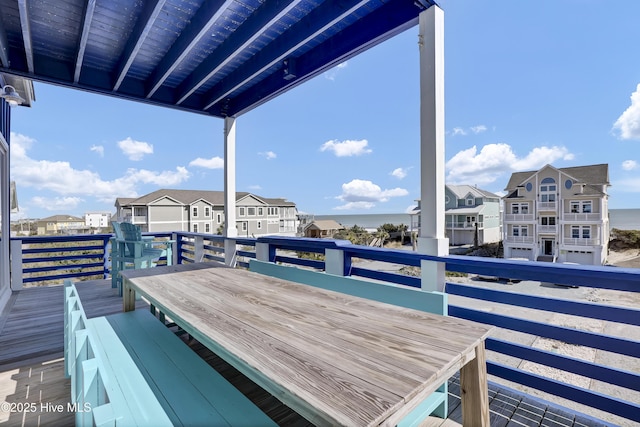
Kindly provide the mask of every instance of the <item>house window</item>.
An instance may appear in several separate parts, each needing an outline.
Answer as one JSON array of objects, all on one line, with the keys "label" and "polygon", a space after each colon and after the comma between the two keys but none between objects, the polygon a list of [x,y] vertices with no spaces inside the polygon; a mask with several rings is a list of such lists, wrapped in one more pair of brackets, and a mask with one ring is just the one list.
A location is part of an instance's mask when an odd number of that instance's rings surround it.
[{"label": "house window", "polygon": [[580,238],[580,227],[578,226],[572,226],[571,228],[572,238],[576,239]]},{"label": "house window", "polygon": [[528,235],[528,227],[524,225],[514,225],[512,231],[512,235],[515,237],[520,237],[518,236],[527,237]]},{"label": "house window", "polygon": [[540,190],[540,202],[556,202],[556,187],[555,180],[549,177],[545,178],[541,181]]},{"label": "house window", "polygon": [[584,226],[582,229],[582,238],[585,239],[590,239],[590,227],[588,226]]},{"label": "house window", "polygon": [[520,214],[518,213],[524,214],[528,214],[528,204],[526,203],[513,203],[511,206],[512,214]]},{"label": "house window", "polygon": [[571,201],[570,207],[571,211],[571,213],[579,213],[580,209],[580,202],[578,201]]},{"label": "house window", "polygon": [[222,218],[221,214],[218,213],[217,216],[217,220],[216,218],[217,223],[222,223]]},{"label": "house window", "polygon": [[210,225],[211,224],[207,223],[205,225],[205,231],[206,233],[210,233]]},{"label": "house window", "polygon": [[198,224],[193,224],[193,232],[196,233],[198,232]]},{"label": "house window", "polygon": [[247,231],[247,224],[246,222],[242,222],[242,231]]},{"label": "house window", "polygon": [[257,223],[257,229],[262,229],[262,223],[263,222],[259,221]]},{"label": "house window", "polygon": [[541,217],[541,225],[545,225],[554,226],[556,225],[556,217],[554,216],[544,216],[546,217]]},{"label": "house window", "polygon": [[268,215],[273,216],[278,215],[278,208],[276,207],[269,207],[268,210]]},{"label": "house window", "polygon": [[258,216],[262,216],[264,215],[263,210],[262,206],[261,208],[260,206],[258,209]]},{"label": "house window", "polygon": [[245,209],[244,207],[240,207],[239,210],[239,216],[243,217],[244,215],[245,217]]},{"label": "house window", "polygon": [[512,215],[513,214],[519,214],[519,208],[520,208],[519,204],[513,204],[511,208]]},{"label": "house window", "polygon": [[476,222],[476,217],[474,216],[467,216],[466,218],[466,222],[470,224]]},{"label": "house window", "polygon": [[570,209],[571,213],[592,213],[592,201],[571,201],[570,205]]},{"label": "house window", "polygon": [[582,212],[585,213],[591,213],[592,211],[592,205],[591,201],[586,201],[582,203]]},{"label": "house window", "polygon": [[204,208],[205,216],[206,218],[210,217],[210,209],[208,206]]},{"label": "house window", "polygon": [[473,206],[475,201],[476,200],[472,197],[468,197],[466,200],[466,205],[469,206]]},{"label": "house window", "polygon": [[198,217],[198,207],[193,207],[192,210],[192,216],[194,217]]},{"label": "house window", "polygon": [[255,216],[256,212],[256,208],[254,207],[251,207],[247,208],[247,214],[250,216]]}]

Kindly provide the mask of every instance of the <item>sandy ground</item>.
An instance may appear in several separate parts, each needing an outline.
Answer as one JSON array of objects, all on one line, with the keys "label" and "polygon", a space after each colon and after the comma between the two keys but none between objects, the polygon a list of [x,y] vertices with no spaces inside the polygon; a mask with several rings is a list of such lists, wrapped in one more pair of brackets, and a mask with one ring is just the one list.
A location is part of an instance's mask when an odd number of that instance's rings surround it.
[{"label": "sandy ground", "polygon": [[[517,284],[483,281],[471,276],[466,278],[448,278],[449,281],[462,283],[509,292],[522,293],[544,297],[634,308],[640,308],[640,293],[623,292],[583,287],[569,288],[533,281],[523,281]],[[577,329],[640,341],[640,327],[625,325],[604,321],[512,306],[453,296],[449,296],[449,304],[455,305]],[[640,373],[640,358],[634,358],[513,331],[497,328],[491,336],[509,341],[624,370]],[[534,363],[488,351],[488,359],[560,381],[635,403],[640,405],[640,393]],[[491,380],[504,384],[510,387],[595,417],[607,422],[623,426],[637,426],[637,423],[588,407],[516,384],[492,377]],[[608,258],[609,264],[629,268],[640,268],[640,249],[619,251],[611,251]],[[359,266],[386,271],[396,271],[401,266],[364,260]]]}]

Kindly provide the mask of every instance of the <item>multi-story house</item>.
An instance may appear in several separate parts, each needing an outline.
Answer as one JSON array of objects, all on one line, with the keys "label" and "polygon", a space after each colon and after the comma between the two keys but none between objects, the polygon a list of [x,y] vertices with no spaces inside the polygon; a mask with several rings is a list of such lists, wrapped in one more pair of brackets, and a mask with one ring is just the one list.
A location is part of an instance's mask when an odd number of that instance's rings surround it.
[{"label": "multi-story house", "polygon": [[38,236],[39,235],[73,234],[85,233],[86,229],[85,222],[83,218],[67,215],[56,215],[41,219],[36,222]]},{"label": "multi-story house", "polygon": [[[215,234],[224,227],[224,191],[172,190],[162,189],[135,199],[129,198],[118,198],[115,203],[117,220],[129,222],[140,226],[143,231],[155,232],[164,231],[186,231]],[[236,225],[239,236],[256,236],[278,234],[295,235],[297,227],[297,211],[295,203],[279,198],[267,198],[245,192],[237,192],[236,197]]]},{"label": "multi-story house", "polygon": [[109,227],[111,218],[111,212],[87,212],[84,216],[85,221],[85,225],[90,228],[102,228]]},{"label": "multi-story house", "polygon": [[[482,245],[482,244],[499,242],[501,238],[500,207],[500,196],[485,190],[469,185],[445,185],[445,218],[446,236],[449,240],[449,244],[454,246],[475,244]],[[420,200],[417,200],[418,205],[412,212],[412,229],[420,229]]]},{"label": "multi-story house", "polygon": [[503,231],[504,235],[504,257],[522,257],[533,260],[564,262],[572,262],[581,264],[600,265],[606,262],[609,237],[608,196],[607,190],[610,185],[607,164],[598,164],[578,167],[558,168],[548,165],[537,171],[519,172],[512,174],[506,189],[507,193],[504,197]]}]

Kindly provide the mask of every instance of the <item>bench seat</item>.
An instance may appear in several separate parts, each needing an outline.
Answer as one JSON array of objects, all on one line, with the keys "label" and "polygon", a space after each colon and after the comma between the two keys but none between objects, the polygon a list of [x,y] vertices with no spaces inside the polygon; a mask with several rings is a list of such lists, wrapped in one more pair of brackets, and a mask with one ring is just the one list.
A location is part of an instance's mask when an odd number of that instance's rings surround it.
[{"label": "bench seat", "polygon": [[[179,338],[148,311],[141,310],[88,319],[81,314],[81,320],[77,314],[68,316],[71,323],[83,323],[73,334],[80,340],[69,347],[73,354],[85,353],[85,357],[81,357],[76,365],[70,364],[70,373],[72,377],[72,401],[82,408],[88,401],[92,411],[77,414],[77,425],[98,425],[197,426],[204,425],[227,426],[276,426],[274,422],[245,396],[194,352]],[[79,300],[75,307],[82,309]]]}]

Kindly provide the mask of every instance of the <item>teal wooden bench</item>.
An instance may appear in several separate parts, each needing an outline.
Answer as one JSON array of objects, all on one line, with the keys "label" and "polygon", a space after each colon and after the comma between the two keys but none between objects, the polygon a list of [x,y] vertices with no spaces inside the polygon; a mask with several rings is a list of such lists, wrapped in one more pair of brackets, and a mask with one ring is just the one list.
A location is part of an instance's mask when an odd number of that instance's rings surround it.
[{"label": "teal wooden bench", "polygon": [[65,373],[71,380],[71,403],[76,407],[76,425],[81,426],[179,426],[213,425],[218,426],[277,426],[273,421],[149,312],[141,310],[87,319],[74,284],[65,281]]},{"label": "teal wooden bench", "polygon": [[[381,283],[363,280],[347,276],[339,276],[316,271],[251,259],[249,265],[250,271],[266,275],[338,292],[435,314],[447,315],[447,295],[441,292],[425,291],[403,287],[391,284]],[[446,382],[432,394],[397,425],[403,427],[413,427],[419,425],[430,415],[446,419],[448,408],[448,397],[447,384]]]}]

